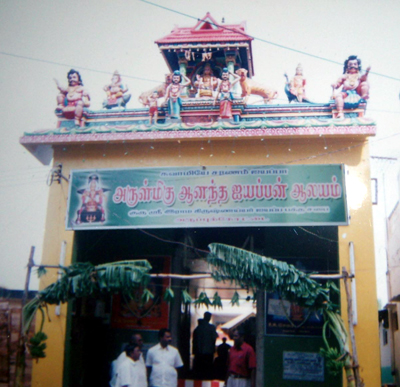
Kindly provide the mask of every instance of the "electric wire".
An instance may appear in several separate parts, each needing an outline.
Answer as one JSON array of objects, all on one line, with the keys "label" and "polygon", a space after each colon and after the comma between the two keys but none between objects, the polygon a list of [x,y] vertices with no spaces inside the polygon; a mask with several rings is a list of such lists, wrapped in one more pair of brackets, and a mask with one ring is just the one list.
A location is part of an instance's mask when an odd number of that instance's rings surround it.
[{"label": "electric wire", "polygon": [[19,183],[3,185],[0,184],[0,188],[13,188],[13,187],[29,185],[31,184],[46,183],[46,179],[42,179],[44,180],[39,180],[23,182]]},{"label": "electric wire", "polygon": [[[95,69],[87,67],[80,66],[76,66],[64,63],[56,62],[48,60],[41,59],[35,58],[29,56],[19,55],[7,52],[1,51],[0,50],[0,55],[8,56],[28,60],[45,63],[60,66],[80,69],[92,72],[100,73],[110,75],[114,74],[113,73],[113,72]],[[127,78],[139,80],[144,81],[160,83],[161,82],[153,79],[139,77],[125,74],[119,74],[122,76]]]},{"label": "electric wire", "polygon": [[[304,51],[300,50],[267,40],[254,36],[248,34],[240,31],[236,29],[229,28],[221,24],[218,25],[209,20],[200,19],[196,17],[173,9],[168,7],[163,6],[147,0],[138,0],[138,1],[175,13],[195,20],[200,21],[206,22],[217,27],[230,31],[255,40],[271,45],[287,50],[294,52],[317,59],[342,66],[344,63],[336,61]],[[369,73],[396,81],[400,81],[400,78],[390,76],[383,74],[370,71]]]},{"label": "electric wire", "polygon": [[[227,27],[221,24],[216,24],[209,20],[204,20],[188,14],[152,2],[147,0],[137,0],[139,1],[165,10],[169,12],[175,13],[200,22],[201,21],[206,22],[219,28],[224,29],[261,42],[294,52],[320,60],[343,66],[343,63],[304,51],[273,42],[262,38],[250,35],[239,30]],[[90,68],[91,67],[76,66],[64,63],[42,59],[1,51],[0,50],[0,55],[3,55],[17,58],[35,61],[59,66],[77,68],[88,71],[111,75],[113,74],[112,72]],[[128,78],[152,82],[161,82],[156,80],[152,79],[128,75],[129,74],[121,74],[121,76]],[[400,78],[395,77],[380,73],[370,71],[369,74],[373,74],[378,76],[397,81],[400,81]]]}]

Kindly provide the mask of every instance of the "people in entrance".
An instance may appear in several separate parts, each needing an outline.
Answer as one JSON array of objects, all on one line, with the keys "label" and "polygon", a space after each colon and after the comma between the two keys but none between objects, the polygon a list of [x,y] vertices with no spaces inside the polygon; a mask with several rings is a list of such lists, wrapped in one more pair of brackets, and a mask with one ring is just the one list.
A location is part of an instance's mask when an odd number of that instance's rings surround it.
[{"label": "people in entrance", "polygon": [[131,345],[131,344],[127,346],[125,351],[126,357],[124,361],[118,366],[116,374],[116,382],[115,387],[147,387],[147,377],[145,368],[141,364],[140,360],[141,354],[140,346],[137,344]]},{"label": "people in entrance", "polygon": [[212,316],[210,312],[204,312],[204,318],[198,320],[198,324],[193,333],[193,347],[194,361],[193,366],[194,376],[196,379],[211,380],[213,377],[213,362],[215,350],[215,342],[218,336],[215,325],[210,323],[211,317]]},{"label": "people in entrance", "polygon": [[[142,352],[143,344],[143,340],[141,335],[135,332],[131,337],[128,346],[139,346],[140,354],[138,364],[142,369],[146,375],[146,369],[144,357]],[[127,358],[126,348],[118,357],[117,359],[112,362],[111,369],[111,377],[110,386],[115,387],[117,382],[117,369]]]},{"label": "people in entrance", "polygon": [[146,365],[148,369],[149,379],[149,387],[177,387],[178,380],[177,375],[177,368],[184,366],[178,350],[174,347],[170,345],[172,340],[172,336],[169,329],[164,328],[160,330],[158,335],[159,339],[159,343],[148,350],[146,358]]},{"label": "people in entrance", "polygon": [[234,341],[234,346],[229,350],[228,365],[228,370],[226,382],[226,387],[255,387],[255,381],[256,359],[255,352],[251,346],[244,342],[244,332],[240,330],[235,330],[232,337]]},{"label": "people in entrance", "polygon": [[229,353],[229,351],[231,347],[232,346],[226,343],[227,339],[226,337],[223,337],[221,342],[224,342],[217,347],[217,353],[219,355],[215,358],[214,363],[214,379],[225,380],[227,373],[227,365]]}]

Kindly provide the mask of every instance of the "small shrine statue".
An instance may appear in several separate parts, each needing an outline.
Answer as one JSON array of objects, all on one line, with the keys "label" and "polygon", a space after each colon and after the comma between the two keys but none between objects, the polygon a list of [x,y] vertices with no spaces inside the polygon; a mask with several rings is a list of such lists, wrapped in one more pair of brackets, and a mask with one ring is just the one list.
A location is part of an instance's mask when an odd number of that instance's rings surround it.
[{"label": "small shrine statue", "polygon": [[143,92],[139,97],[139,101],[142,105],[146,106],[147,104],[148,98],[152,95],[154,91],[158,91],[158,98],[163,98],[166,94],[167,87],[172,83],[172,74],[165,74],[165,82],[164,82],[158,86],[150,90]]},{"label": "small shrine statue", "polygon": [[[172,78],[172,83],[168,87],[166,91],[165,104],[168,108],[168,113],[170,118],[175,119],[181,119],[180,113],[181,107],[182,106],[181,95],[182,89],[190,84],[190,81],[185,75],[181,74],[179,70],[174,71]],[[181,83],[182,77],[185,82]]]},{"label": "small shrine statue", "polygon": [[289,100],[289,102],[296,101],[300,103],[304,101],[305,102],[309,102],[306,98],[305,90],[306,80],[303,76],[303,70],[301,64],[297,65],[295,76],[289,81],[288,77],[286,73],[284,74],[287,80],[285,90]]},{"label": "small shrine statue", "polygon": [[197,74],[196,76],[196,80],[194,84],[198,91],[198,97],[213,98],[213,92],[216,88],[218,84],[217,78],[213,76],[213,74],[210,63],[207,62],[204,66],[203,72],[201,76]]},{"label": "small shrine statue", "polygon": [[[239,82],[240,78],[241,77],[229,71],[228,68],[224,68],[222,72],[222,80],[217,89],[217,94],[214,101],[214,105],[217,101],[219,97],[220,101],[220,119],[232,119],[232,104],[233,100],[232,89],[235,84]],[[229,75],[231,75],[235,78],[232,83],[229,80]]]},{"label": "small shrine statue", "polygon": [[125,107],[131,97],[131,94],[128,94],[128,88],[122,84],[121,77],[118,71],[114,71],[110,84],[105,86],[104,90],[107,94],[107,99],[103,103],[103,108],[110,109],[114,107]]},{"label": "small shrine statue", "polygon": [[244,104],[247,105],[248,98],[252,95],[257,95],[263,98],[265,104],[268,104],[272,100],[278,98],[278,92],[271,88],[256,82],[254,80],[247,77],[248,70],[244,68],[240,68],[234,72],[240,77],[240,84],[242,91],[242,96],[244,100]]},{"label": "small shrine statue", "polygon": [[149,107],[149,125],[151,125],[154,119],[154,124],[156,124],[158,119],[158,101],[159,95],[157,90],[154,90],[151,96],[148,96],[146,105],[150,106]]},{"label": "small shrine statue", "polygon": [[76,191],[83,196],[81,197],[82,203],[81,208],[77,212],[77,216],[76,223],[78,224],[82,223],[105,222],[105,212],[103,206],[103,202],[106,198],[105,197],[104,192],[110,189],[102,189],[99,184],[99,176],[95,174],[88,176],[88,184],[87,188],[81,189]]},{"label": "small shrine statue", "polygon": [[68,84],[67,88],[62,87],[57,80],[55,80],[57,87],[60,92],[57,97],[57,106],[56,110],[61,110],[65,118],[70,119],[75,119],[75,126],[84,127],[84,122],[82,121],[83,111],[83,107],[90,107],[90,97],[88,93],[84,88],[80,74],[76,70],[72,69],[67,73]]},{"label": "small shrine statue", "polygon": [[369,84],[367,80],[368,74],[370,70],[370,67],[367,68],[365,73],[361,76],[361,59],[359,59],[353,55],[348,58],[344,63],[344,67],[343,74],[336,83],[332,84],[332,89],[339,89],[342,85],[342,89],[333,96],[334,97],[337,110],[337,114],[336,118],[344,118],[343,109],[346,108],[353,109],[358,107],[359,103],[369,99]]}]

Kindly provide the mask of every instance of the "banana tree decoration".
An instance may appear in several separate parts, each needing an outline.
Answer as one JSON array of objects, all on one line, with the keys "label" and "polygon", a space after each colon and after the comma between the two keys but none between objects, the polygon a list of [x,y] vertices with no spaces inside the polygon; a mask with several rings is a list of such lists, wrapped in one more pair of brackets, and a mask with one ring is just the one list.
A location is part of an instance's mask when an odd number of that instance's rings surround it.
[{"label": "banana tree decoration", "polygon": [[[292,265],[256,254],[239,248],[221,244],[214,243],[209,245],[210,253],[207,258],[212,270],[212,277],[217,281],[229,281],[241,287],[269,292],[278,292],[282,298],[308,308],[324,311],[325,323],[324,330],[329,327],[339,342],[339,348],[330,348],[325,338],[326,348],[320,352],[328,358],[327,365],[334,371],[345,366],[348,382],[348,387],[356,387],[353,375],[352,358],[349,349],[346,330],[340,316],[334,311],[334,307],[329,297],[330,290],[328,286],[323,286]],[[90,263],[82,263],[74,264],[68,267],[60,267],[61,273],[60,279],[38,293],[36,297],[23,307],[23,331],[26,338],[32,321],[37,311],[41,311],[42,321],[40,331],[41,333],[45,314],[43,308],[48,304],[59,304],[78,297],[93,296],[107,294],[120,293],[126,298],[131,298],[135,291],[141,288],[148,299],[153,296],[147,288],[151,277],[150,272],[152,268],[148,260],[138,260],[134,261],[122,261],[95,266]],[[194,302],[185,288],[182,293],[182,299],[184,303],[192,303],[196,306],[203,305],[217,307],[221,307],[222,303],[218,293],[211,302],[206,293],[202,292]],[[37,354],[36,358],[44,357],[46,334],[38,334],[28,345],[32,355]],[[169,287],[163,296],[166,301],[171,302],[174,297],[174,291]],[[236,291],[230,303],[239,305],[239,296]]]},{"label": "banana tree decoration", "polygon": [[[149,273],[152,267],[147,260],[137,260],[135,261],[123,261],[95,266],[90,263],[80,263],[74,264],[68,267],[60,267],[61,273],[60,279],[39,292],[23,309],[23,333],[27,334],[32,321],[37,311],[39,310],[43,311],[43,307],[47,304],[56,304],[63,303],[75,298],[105,294],[121,293],[125,297],[131,298],[134,291],[136,291],[141,287],[146,288],[150,280]],[[152,297],[151,292],[147,297]],[[44,317],[44,313],[42,313],[42,320]]]},{"label": "banana tree decoration", "polygon": [[[348,387],[357,387],[363,385],[361,381],[357,381],[354,375],[354,363],[349,349],[348,336],[345,326],[341,317],[335,310],[336,308],[329,298],[330,286],[323,286],[311,278],[305,273],[297,269],[292,265],[256,254],[239,248],[222,244],[214,243],[209,245],[210,253],[207,259],[212,268],[212,277],[218,281],[231,281],[242,287],[249,287],[255,290],[262,290],[268,292],[278,292],[282,298],[308,308],[322,311],[325,320],[323,337],[326,348],[321,349],[321,354],[326,357],[328,370],[333,373],[341,372],[344,367],[346,375]],[[338,342],[338,348],[331,348],[326,339],[326,330],[328,326]]]}]

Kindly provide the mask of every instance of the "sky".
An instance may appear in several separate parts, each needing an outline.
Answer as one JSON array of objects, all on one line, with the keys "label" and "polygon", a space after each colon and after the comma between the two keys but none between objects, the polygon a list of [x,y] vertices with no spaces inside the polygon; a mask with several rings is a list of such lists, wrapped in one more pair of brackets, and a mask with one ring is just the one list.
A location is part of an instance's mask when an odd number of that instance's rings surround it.
[{"label": "sky", "polygon": [[[168,69],[154,41],[170,33],[174,25],[191,27],[209,11],[218,23],[224,18],[226,25],[246,21],[248,34],[256,38],[252,44],[255,80],[279,91],[279,99],[273,103],[286,103],[284,91],[284,72],[293,77],[297,64],[301,62],[307,83],[307,94],[310,100],[317,102],[328,102],[331,95],[331,85],[342,75],[343,62],[350,55],[358,55],[364,68],[371,66],[369,78],[371,89],[366,116],[377,120],[378,135],[370,140],[372,156],[400,158],[400,46],[397,41],[400,34],[400,2],[396,0],[375,1],[371,0],[254,0],[245,2],[236,0],[179,0],[175,1],[153,0],[155,5],[139,0],[87,0],[83,1],[39,0],[0,0],[0,112],[1,116],[0,171],[0,287],[19,290],[24,287],[27,263],[31,246],[36,246],[35,260],[38,264],[41,259],[41,246],[44,235],[48,188],[46,181],[51,166],[44,166],[19,144],[19,138],[26,132],[56,128],[55,108],[57,91],[54,79],[66,86],[66,73],[72,68],[80,71],[85,87],[91,95],[91,109],[100,109],[105,95],[103,88],[110,81],[112,73],[117,69],[133,95],[127,108],[141,107],[137,99],[141,92],[148,90],[161,83]],[[397,186],[390,180],[388,189],[396,198]],[[36,289],[38,285],[37,276],[32,276],[31,289]],[[399,168],[394,162],[390,168]]]}]

